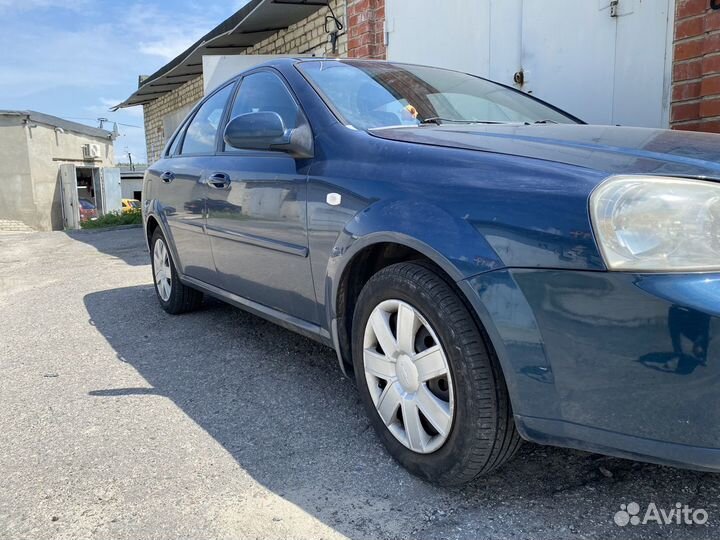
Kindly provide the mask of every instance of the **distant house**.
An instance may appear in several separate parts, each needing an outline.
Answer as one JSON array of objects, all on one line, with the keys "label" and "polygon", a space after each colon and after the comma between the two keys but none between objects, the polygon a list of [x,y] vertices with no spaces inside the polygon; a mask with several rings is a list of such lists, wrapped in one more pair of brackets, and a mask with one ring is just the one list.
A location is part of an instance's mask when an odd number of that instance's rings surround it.
[{"label": "distant house", "polygon": [[98,207],[102,207],[103,190],[100,186],[105,168],[112,167],[114,161],[113,132],[84,125],[34,111],[0,110],[0,230],[46,230],[63,229],[67,224],[67,217],[63,211],[62,172],[70,183],[68,193],[75,189],[77,194],[70,197],[68,208],[77,213],[76,199],[88,199]]},{"label": "distant house", "polygon": [[123,199],[131,199],[142,200],[142,188],[145,166],[140,167],[136,166],[132,168],[120,166],[121,190],[121,195]]}]

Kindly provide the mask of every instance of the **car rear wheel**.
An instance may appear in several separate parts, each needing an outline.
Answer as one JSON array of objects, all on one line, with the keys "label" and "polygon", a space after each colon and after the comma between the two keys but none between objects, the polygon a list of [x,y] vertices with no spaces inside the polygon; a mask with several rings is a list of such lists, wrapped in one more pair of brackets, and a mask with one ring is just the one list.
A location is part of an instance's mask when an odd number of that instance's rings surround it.
[{"label": "car rear wheel", "polygon": [[486,346],[483,334],[465,305],[446,281],[432,270],[422,264],[402,263],[387,267],[373,276],[364,287],[359,297],[353,320],[353,358],[360,394],[375,429],[393,457],[416,475],[438,484],[453,485],[465,483],[500,466],[514,455],[521,441],[515,427],[506,387],[497,361]]},{"label": "car rear wheel", "polygon": [[201,305],[203,296],[201,292],[184,285],[180,281],[165,238],[158,227],[153,234],[151,241],[152,267],[155,289],[158,299],[163,309],[170,314],[180,314],[197,309]]}]

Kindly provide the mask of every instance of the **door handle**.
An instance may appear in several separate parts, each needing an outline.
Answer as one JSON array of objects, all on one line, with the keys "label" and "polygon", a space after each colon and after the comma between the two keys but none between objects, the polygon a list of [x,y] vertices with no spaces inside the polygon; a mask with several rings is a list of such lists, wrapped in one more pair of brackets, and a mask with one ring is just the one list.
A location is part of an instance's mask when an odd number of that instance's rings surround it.
[{"label": "door handle", "polygon": [[172,182],[175,178],[175,174],[171,171],[166,171],[160,175],[163,182],[168,183]]},{"label": "door handle", "polygon": [[230,188],[231,180],[228,174],[219,172],[209,175],[207,183],[209,187],[216,189],[222,189],[229,190]]}]

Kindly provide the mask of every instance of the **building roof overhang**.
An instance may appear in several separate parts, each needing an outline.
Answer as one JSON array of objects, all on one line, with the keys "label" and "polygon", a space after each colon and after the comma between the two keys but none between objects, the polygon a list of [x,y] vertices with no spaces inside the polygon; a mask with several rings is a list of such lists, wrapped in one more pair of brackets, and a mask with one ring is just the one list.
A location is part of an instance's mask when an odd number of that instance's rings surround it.
[{"label": "building roof overhang", "polygon": [[115,106],[113,110],[148,103],[174,90],[189,81],[202,75],[202,56],[207,55],[227,55],[240,54],[248,48],[301,20],[328,5],[329,0],[251,0],[250,2],[197,41],[186,50],[153,74],[140,81],[138,90],[121,103]]}]

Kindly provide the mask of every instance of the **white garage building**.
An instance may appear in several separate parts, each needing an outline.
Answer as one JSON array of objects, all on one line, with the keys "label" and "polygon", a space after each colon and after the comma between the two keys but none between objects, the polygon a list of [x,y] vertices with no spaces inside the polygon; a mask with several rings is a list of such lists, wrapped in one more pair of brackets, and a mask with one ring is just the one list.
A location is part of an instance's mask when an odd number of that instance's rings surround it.
[{"label": "white garage building", "polygon": [[386,0],[387,58],[391,60],[438,65],[478,74],[512,85],[560,107],[590,123],[605,124],[622,124],[650,127],[668,127],[669,119],[672,57],[674,0],[488,0],[452,0],[440,2],[432,0]]}]

